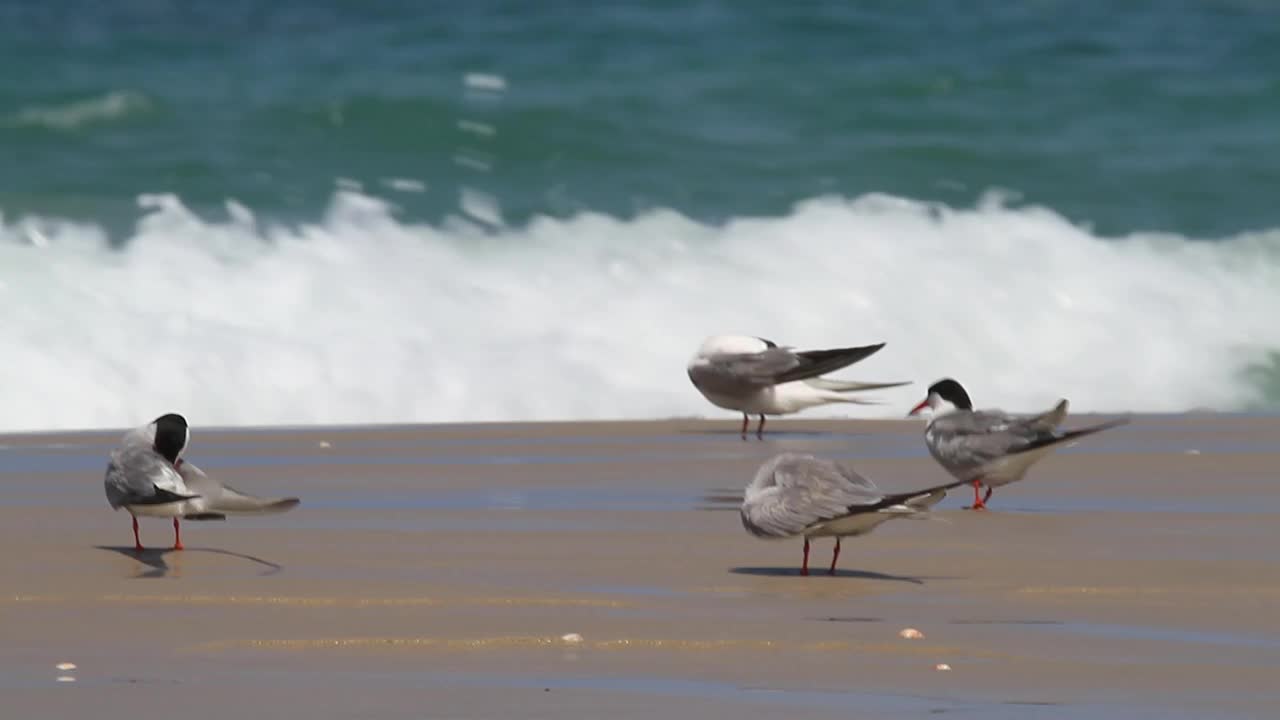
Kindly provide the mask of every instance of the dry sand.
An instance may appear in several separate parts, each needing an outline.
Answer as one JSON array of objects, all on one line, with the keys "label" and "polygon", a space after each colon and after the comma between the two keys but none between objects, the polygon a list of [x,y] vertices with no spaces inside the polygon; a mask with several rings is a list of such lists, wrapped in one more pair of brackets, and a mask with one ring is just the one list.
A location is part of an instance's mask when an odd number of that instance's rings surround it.
[{"label": "dry sand", "polygon": [[[944,478],[926,455],[915,422],[777,421],[764,442],[739,440],[735,420],[195,432],[189,459],[246,491],[303,497],[303,505],[287,515],[184,525],[185,552],[132,552],[128,515],[109,511],[99,481],[115,433],[0,436],[0,577],[0,680],[5,718],[643,718],[654,717],[905,718],[944,713],[986,718],[1271,718],[1280,715],[1280,560],[1280,487],[1275,476],[1280,423],[1271,418],[1193,415],[1142,419],[1049,457],[1022,483],[997,491],[986,514],[962,510],[972,494],[953,492],[934,521],[889,523],[870,536],[845,542],[838,576],[797,576],[801,541],[760,541],[742,531],[732,499],[773,452],[797,450],[846,459],[888,489],[908,489]],[[143,542],[160,549],[172,541],[166,521],[142,519]],[[816,541],[814,566],[825,567],[831,542]],[[920,629],[924,639],[899,638],[906,627]]]}]

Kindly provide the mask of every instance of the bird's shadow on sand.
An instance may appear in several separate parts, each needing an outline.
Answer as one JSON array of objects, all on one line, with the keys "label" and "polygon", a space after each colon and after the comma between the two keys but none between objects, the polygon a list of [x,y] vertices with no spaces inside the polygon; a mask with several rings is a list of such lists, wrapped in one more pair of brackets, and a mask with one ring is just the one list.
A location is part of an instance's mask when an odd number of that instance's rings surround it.
[{"label": "bird's shadow on sand", "polygon": [[284,570],[282,565],[254,556],[215,548],[188,548],[180,551],[169,548],[148,548],[140,552],[130,546],[95,546],[96,549],[113,552],[137,561],[148,569],[133,577],[138,578],[160,578],[167,577],[172,568],[166,560],[166,556],[172,553],[208,553],[228,556],[252,562],[265,567],[259,576],[269,576]]},{"label": "bird's shadow on sand", "polygon": [[[902,582],[911,584],[924,585],[926,580],[946,579],[948,578],[929,578],[886,574],[872,571],[837,569],[834,575],[829,575],[826,568],[811,568],[810,574],[807,579],[836,578]],[[729,570],[734,574],[768,577],[802,577],[798,567],[736,567]]]}]

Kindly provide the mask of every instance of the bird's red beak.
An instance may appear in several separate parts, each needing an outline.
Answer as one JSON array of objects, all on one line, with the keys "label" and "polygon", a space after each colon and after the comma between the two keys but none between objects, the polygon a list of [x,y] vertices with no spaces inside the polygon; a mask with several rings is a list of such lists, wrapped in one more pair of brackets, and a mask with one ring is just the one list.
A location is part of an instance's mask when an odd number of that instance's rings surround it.
[{"label": "bird's red beak", "polygon": [[924,399],[912,409],[908,414],[908,416],[913,416],[922,410],[929,406],[928,398]]}]

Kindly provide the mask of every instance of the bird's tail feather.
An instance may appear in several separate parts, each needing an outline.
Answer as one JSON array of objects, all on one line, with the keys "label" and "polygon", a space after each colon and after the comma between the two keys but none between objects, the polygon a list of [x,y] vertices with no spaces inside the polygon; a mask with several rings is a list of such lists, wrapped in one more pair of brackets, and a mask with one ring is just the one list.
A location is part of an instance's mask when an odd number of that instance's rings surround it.
[{"label": "bird's tail feather", "polygon": [[831,395],[829,396],[823,396],[824,402],[836,404],[850,404],[872,406],[884,405],[885,403],[880,401],[857,398],[840,395]]},{"label": "bird's tail feather", "polygon": [[814,388],[837,392],[854,392],[899,387],[911,384],[911,381],[887,382],[872,382],[844,381],[825,378],[811,378],[803,381]]},{"label": "bird's tail feather", "polygon": [[1034,417],[1032,422],[1036,424],[1045,426],[1047,429],[1051,430],[1061,424],[1067,417],[1069,405],[1069,401],[1065,398],[1060,400],[1052,409]]}]

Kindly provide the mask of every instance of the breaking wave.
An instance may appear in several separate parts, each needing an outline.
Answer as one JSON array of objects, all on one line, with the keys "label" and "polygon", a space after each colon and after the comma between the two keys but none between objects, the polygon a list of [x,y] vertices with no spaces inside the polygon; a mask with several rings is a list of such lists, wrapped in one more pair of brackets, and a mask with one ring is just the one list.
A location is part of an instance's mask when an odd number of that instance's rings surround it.
[{"label": "breaking wave", "polygon": [[887,341],[885,350],[839,375],[868,380],[914,380],[917,385],[878,393],[883,406],[809,411],[808,415],[900,416],[935,378],[949,374],[967,384],[979,404],[1031,410],[1068,396],[1076,411],[1236,410],[1269,406],[1266,387],[1278,387],[1274,348],[1280,348],[1280,229],[1209,240],[1141,233],[1105,239],[1043,207],[1011,207],[995,195],[971,208],[956,209],[881,195],[806,200],[785,217],[743,218],[712,226],[663,210],[627,219],[590,213],[482,231],[466,223],[403,224],[379,198],[348,190],[337,192],[324,216],[309,224],[276,225],[231,202],[226,220],[201,219],[171,195],[143,196],[141,217],[126,243],[110,243],[103,227],[55,218],[0,218],[0,430],[120,427],[179,409],[197,426],[334,423],[437,422],[728,416],[704,402],[685,377],[684,364],[705,335],[743,332],[806,348]]}]

